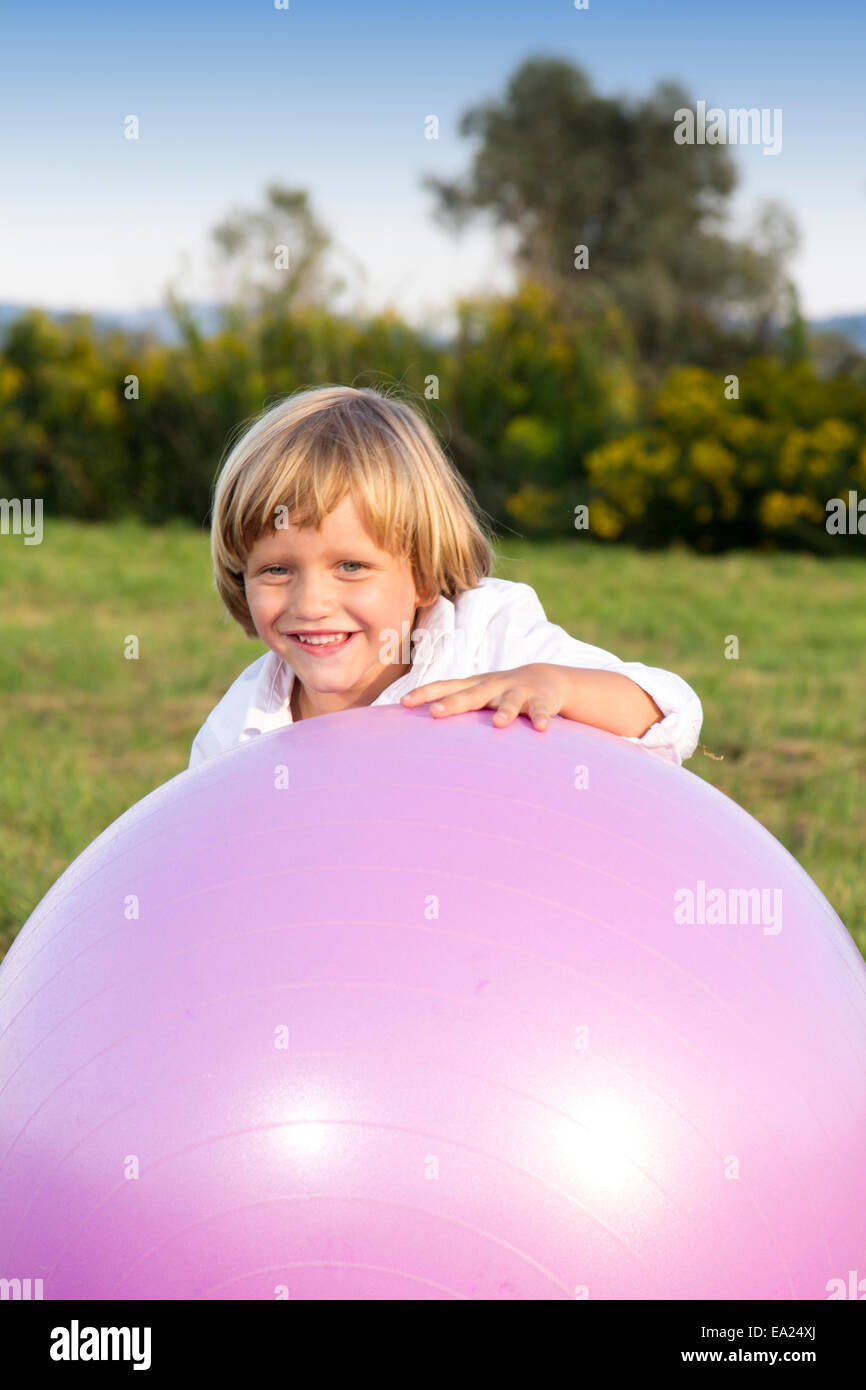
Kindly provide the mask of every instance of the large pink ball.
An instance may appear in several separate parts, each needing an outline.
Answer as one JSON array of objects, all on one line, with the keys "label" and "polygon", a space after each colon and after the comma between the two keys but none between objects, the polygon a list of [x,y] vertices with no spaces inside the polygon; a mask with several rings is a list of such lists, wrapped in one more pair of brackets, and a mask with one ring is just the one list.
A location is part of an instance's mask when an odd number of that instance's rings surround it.
[{"label": "large pink ball", "polygon": [[495,729],[491,710],[436,720],[425,710],[379,707],[340,712],[264,736],[166,784],[125,813],[64,873],[22,929],[0,973],[0,1277],[42,1280],[45,1299],[823,1299],[865,1266],[866,968],[844,926],[811,880],[773,837],[733,802],[688,771],[658,762],[635,745],[558,718],[541,734],[525,718]]}]

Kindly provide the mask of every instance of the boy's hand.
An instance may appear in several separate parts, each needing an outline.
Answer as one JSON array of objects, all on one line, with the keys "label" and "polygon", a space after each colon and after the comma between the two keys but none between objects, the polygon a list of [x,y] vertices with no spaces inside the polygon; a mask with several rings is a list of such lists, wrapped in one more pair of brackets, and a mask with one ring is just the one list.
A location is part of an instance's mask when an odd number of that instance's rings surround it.
[{"label": "boy's hand", "polygon": [[521,713],[527,713],[537,731],[545,731],[551,717],[557,714],[563,706],[565,695],[560,668],[552,664],[536,663],[505,671],[429,683],[421,686],[401,697],[401,703],[409,707],[432,700],[431,713],[435,718],[491,706],[497,707],[492,721],[498,726],[505,726]]}]

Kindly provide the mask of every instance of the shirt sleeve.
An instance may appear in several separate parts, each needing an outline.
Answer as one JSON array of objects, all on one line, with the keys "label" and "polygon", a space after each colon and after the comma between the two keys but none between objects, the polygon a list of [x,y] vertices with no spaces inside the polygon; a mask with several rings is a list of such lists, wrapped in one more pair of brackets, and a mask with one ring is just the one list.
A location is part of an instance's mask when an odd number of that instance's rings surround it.
[{"label": "shirt sleeve", "polygon": [[485,663],[488,670],[502,670],[534,662],[613,671],[626,676],[648,693],[662,711],[662,717],[640,737],[624,736],[628,741],[639,744],[664,760],[679,765],[695,751],[703,719],[702,703],[687,682],[673,672],[636,662],[623,662],[612,653],[574,638],[561,627],[548,621],[539,598],[530,585],[512,582],[506,601],[491,618],[486,635]]}]

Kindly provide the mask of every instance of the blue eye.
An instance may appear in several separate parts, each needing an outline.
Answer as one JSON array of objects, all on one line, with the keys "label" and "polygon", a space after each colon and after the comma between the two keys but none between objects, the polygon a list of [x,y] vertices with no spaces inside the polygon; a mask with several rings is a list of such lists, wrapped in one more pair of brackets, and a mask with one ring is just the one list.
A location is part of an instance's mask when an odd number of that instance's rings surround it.
[{"label": "blue eye", "polygon": [[[363,562],[349,561],[340,562],[341,565],[354,565],[365,570],[370,567]],[[276,570],[281,570],[285,572],[287,567],[278,565],[270,565],[263,572],[267,574],[273,573]]]}]

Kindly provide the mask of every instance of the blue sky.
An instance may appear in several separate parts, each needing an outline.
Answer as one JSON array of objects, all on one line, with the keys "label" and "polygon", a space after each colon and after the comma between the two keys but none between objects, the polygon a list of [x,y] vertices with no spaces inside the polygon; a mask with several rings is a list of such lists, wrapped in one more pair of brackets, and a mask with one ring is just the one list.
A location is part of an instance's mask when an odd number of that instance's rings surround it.
[{"label": "blue sky", "polygon": [[[510,74],[528,54],[556,55],[582,65],[603,94],[645,95],[660,78],[674,78],[708,105],[783,109],[783,151],[768,157],[755,145],[733,149],[741,177],[731,230],[744,233],[761,197],[786,201],[799,223],[804,245],[792,268],[808,315],[866,310],[866,140],[866,6],[859,0],[734,0],[707,6],[684,0],[589,0],[589,10],[576,11],[573,0],[402,0],[290,0],[289,10],[275,10],[273,0],[165,0],[138,4],[49,2],[0,10],[0,299],[65,308],[136,308],[159,303],[170,280],[189,298],[208,298],[212,289],[207,231],[233,207],[258,205],[271,180],[304,188],[341,248],[364,267],[363,302],[372,307],[389,303],[417,321],[438,322],[456,293],[510,284],[506,244],[483,226],[456,239],[434,225],[431,198],[419,185],[422,173],[458,174],[470,161],[471,144],[456,134],[465,107],[500,94]],[[123,139],[123,118],[134,112],[142,124],[138,142]],[[424,117],[439,116],[440,140],[424,139]]]}]

